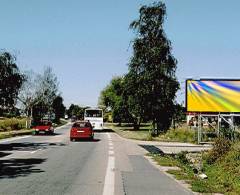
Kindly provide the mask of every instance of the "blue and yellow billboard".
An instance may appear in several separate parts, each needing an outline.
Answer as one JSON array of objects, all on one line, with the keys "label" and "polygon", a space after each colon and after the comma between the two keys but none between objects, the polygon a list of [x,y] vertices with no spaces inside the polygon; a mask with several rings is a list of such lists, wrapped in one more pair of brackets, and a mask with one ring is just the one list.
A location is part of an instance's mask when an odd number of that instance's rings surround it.
[{"label": "blue and yellow billboard", "polygon": [[186,106],[188,112],[240,112],[240,80],[223,80],[218,79],[214,80],[213,79],[209,80],[186,80]]}]

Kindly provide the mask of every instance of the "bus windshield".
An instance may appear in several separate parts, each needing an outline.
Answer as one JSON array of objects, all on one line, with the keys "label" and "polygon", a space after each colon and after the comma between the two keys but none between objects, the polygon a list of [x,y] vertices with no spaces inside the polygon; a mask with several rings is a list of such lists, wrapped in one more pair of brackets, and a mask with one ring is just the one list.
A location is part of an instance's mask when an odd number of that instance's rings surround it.
[{"label": "bus windshield", "polygon": [[102,117],[102,110],[85,110],[85,117]]}]

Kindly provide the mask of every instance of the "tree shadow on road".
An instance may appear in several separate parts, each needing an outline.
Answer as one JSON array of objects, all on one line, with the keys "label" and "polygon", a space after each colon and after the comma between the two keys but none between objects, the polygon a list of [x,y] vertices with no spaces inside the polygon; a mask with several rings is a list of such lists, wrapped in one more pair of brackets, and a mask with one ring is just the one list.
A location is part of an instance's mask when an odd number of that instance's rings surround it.
[{"label": "tree shadow on road", "polygon": [[94,132],[99,133],[104,133],[111,132],[115,132],[111,129],[109,128],[105,128],[101,130],[94,130]]},{"label": "tree shadow on road", "polygon": [[0,158],[3,157],[10,155],[11,153],[4,152],[0,152]]},{"label": "tree shadow on road", "polygon": [[45,142],[37,143],[25,142],[21,142],[23,143],[12,143],[0,144],[0,151],[32,151],[40,149],[46,149],[50,147],[65,146],[66,144],[60,142],[54,143]]},{"label": "tree shadow on road", "polygon": [[14,178],[19,177],[26,176],[32,173],[39,173],[44,172],[44,171],[38,168],[33,168],[37,165],[42,163],[46,161],[46,159],[32,158],[28,159],[12,159],[0,160],[0,179],[9,178]]},{"label": "tree shadow on road", "polygon": [[98,142],[102,140],[100,139],[94,139],[96,138],[92,139],[88,139],[81,138],[77,139],[73,139],[75,140],[71,142]]},{"label": "tree shadow on road", "polygon": [[63,133],[59,133],[58,131],[58,133],[54,132],[53,134],[41,133],[35,134],[33,133],[34,136],[43,136],[50,137],[60,135],[64,134]]},{"label": "tree shadow on road", "polygon": [[155,146],[153,145],[138,145],[148,151],[149,153],[156,154],[164,155],[164,152]]}]

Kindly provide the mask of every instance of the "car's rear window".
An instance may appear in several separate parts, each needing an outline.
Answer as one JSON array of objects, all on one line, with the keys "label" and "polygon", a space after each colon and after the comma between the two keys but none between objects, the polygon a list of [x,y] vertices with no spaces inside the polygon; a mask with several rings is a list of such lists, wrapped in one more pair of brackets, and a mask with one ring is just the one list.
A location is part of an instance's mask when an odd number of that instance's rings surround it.
[{"label": "car's rear window", "polygon": [[88,123],[81,122],[83,123],[74,123],[72,127],[75,128],[79,128],[90,127],[90,124]]}]

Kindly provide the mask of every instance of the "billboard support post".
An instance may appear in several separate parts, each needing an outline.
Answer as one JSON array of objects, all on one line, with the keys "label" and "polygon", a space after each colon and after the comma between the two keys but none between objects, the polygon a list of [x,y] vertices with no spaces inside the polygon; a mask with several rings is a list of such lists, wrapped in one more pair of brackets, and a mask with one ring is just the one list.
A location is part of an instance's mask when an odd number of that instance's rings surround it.
[{"label": "billboard support post", "polygon": [[[203,143],[202,140],[203,131],[202,126],[202,120],[206,120],[205,121],[210,127],[212,127],[217,135],[217,136],[219,135],[220,123],[220,119],[219,115],[213,114],[205,114],[199,113],[197,114],[198,118],[198,140],[197,138],[198,144]],[[207,119],[209,119],[206,117],[217,117],[216,127],[215,127],[210,123],[209,123]]]},{"label": "billboard support post", "polygon": [[218,114],[217,118],[218,116],[217,129],[217,134],[219,137],[220,133],[220,114]]},{"label": "billboard support post", "polygon": [[201,129],[202,131],[201,126],[201,122],[202,118],[201,120],[201,114],[199,114],[198,119],[198,145],[201,141],[201,134],[202,136]]},{"label": "billboard support post", "polygon": [[233,135],[236,130],[235,121],[235,117],[240,117],[240,114],[222,114],[220,113],[216,115],[212,114],[205,114],[199,113],[197,114],[198,118],[198,139],[197,137],[198,144],[203,143],[202,137],[203,133],[202,124],[202,120],[205,119],[206,121],[206,117],[217,117],[217,125],[215,129],[213,126],[211,126],[209,122],[207,122],[210,126],[214,128],[217,135],[218,136],[220,136],[221,122],[223,121],[229,125],[229,129],[230,129],[232,135],[231,136],[231,140],[234,140],[234,136]]}]

